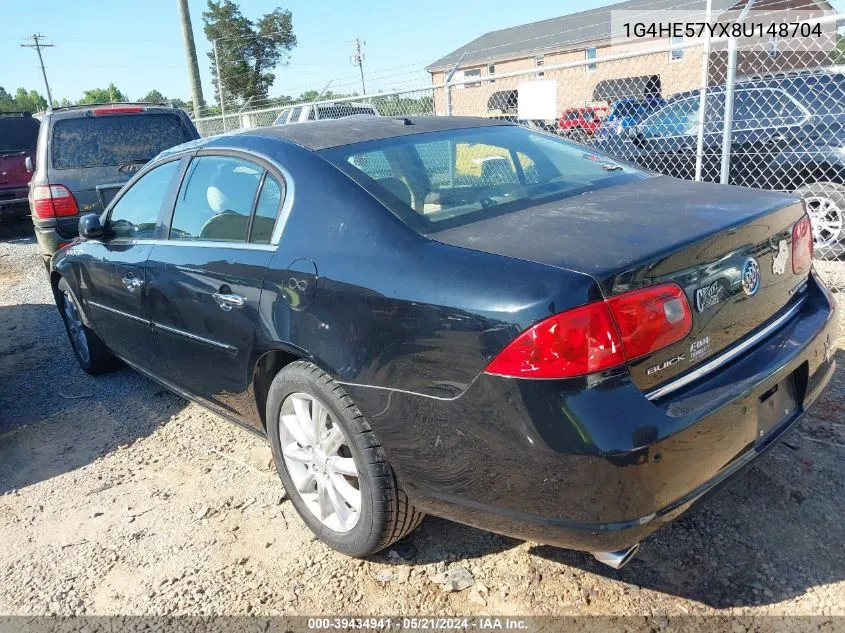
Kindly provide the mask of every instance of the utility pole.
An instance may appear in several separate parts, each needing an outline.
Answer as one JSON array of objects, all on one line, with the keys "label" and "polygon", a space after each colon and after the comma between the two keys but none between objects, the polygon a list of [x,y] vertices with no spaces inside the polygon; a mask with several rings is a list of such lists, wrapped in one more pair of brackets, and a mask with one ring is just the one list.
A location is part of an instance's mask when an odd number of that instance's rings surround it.
[{"label": "utility pole", "polygon": [[366,94],[363,66],[364,56],[362,46],[366,43],[357,38],[353,43],[355,47],[351,60],[353,65],[358,65],[361,78],[362,96]]},{"label": "utility pole", "polygon": [[226,132],[226,124],[223,93],[223,88],[218,53],[218,39],[213,39],[213,48],[217,79],[218,104],[220,109],[223,127],[223,131]]},{"label": "utility pole", "polygon": [[39,41],[45,36],[39,34],[32,34],[33,44],[21,44],[21,47],[34,48],[37,52],[47,94],[48,110],[52,109],[53,102],[47,77],[41,52],[41,48],[53,47],[53,44],[44,44]]},{"label": "utility pole", "polygon": [[180,17],[184,47],[189,70],[194,117],[199,119],[201,108],[205,106],[200,78],[195,44],[190,15],[187,0],[177,0],[177,5]]}]

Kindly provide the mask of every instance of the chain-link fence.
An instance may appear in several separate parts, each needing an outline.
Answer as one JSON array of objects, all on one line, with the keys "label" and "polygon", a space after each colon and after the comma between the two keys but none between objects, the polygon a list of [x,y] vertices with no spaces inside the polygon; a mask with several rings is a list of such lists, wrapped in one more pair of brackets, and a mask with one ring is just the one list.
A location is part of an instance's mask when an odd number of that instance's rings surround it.
[{"label": "chain-link fence", "polygon": [[[836,290],[845,291],[845,67],[838,66],[845,54],[837,28],[845,19],[841,14],[813,21],[829,26],[810,47],[799,37],[749,41],[720,38],[675,41],[659,46],[638,43],[609,47],[607,55],[597,56],[594,49],[538,56],[459,72],[450,80],[447,72],[432,72],[432,85],[413,90],[267,108],[196,120],[203,136],[235,129],[354,115],[468,115],[498,118],[549,131],[658,172],[685,179],[710,181],[797,193],[803,198],[813,224],[818,268]],[[493,171],[504,157],[484,156],[480,161],[468,157],[470,169]],[[551,104],[550,109],[536,108],[533,102]]]}]

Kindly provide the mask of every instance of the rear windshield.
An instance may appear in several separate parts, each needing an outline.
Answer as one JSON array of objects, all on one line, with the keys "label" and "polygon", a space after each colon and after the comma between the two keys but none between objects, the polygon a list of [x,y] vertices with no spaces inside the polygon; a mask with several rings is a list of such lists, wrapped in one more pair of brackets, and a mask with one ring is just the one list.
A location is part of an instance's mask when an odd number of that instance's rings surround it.
[{"label": "rear windshield", "polygon": [[178,116],[168,114],[133,114],[129,115],[112,115],[90,116],[56,121],[54,126],[52,144],[52,160],[54,168],[63,169],[108,166],[119,166],[127,163],[148,161],[164,150],[192,139]]},{"label": "rear windshield", "polygon": [[405,222],[425,234],[473,222],[495,214],[505,213],[647,177],[646,173],[597,153],[546,134],[540,134],[519,126],[497,126],[418,134],[350,145],[324,150],[321,154],[359,183]]},{"label": "rear windshield", "polygon": [[28,117],[0,117],[0,152],[35,150],[39,128],[39,124],[38,120]]}]

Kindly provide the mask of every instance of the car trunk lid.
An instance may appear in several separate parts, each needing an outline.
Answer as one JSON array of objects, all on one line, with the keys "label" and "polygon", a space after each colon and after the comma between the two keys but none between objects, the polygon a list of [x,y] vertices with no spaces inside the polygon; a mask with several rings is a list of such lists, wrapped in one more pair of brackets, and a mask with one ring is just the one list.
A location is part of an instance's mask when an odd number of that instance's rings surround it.
[{"label": "car trunk lid", "polygon": [[689,336],[667,347],[628,363],[634,383],[647,392],[693,369],[766,324],[799,297],[809,272],[792,273],[792,227],[805,213],[799,199],[779,193],[654,177],[475,221],[469,224],[429,234],[431,238],[449,244],[529,260],[589,274],[598,281],[606,297],[656,283],[673,282],[682,287],[692,310],[693,324]]}]

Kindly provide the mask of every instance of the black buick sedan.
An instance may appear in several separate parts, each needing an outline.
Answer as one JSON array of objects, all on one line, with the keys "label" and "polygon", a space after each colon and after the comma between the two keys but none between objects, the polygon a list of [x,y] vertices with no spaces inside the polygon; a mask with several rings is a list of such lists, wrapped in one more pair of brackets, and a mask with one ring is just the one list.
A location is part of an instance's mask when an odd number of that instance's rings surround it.
[{"label": "black buick sedan", "polygon": [[82,218],[79,239],[53,256],[50,280],[75,353],[85,371],[100,374],[119,361],[268,439],[282,480],[304,522],[329,546],[356,557],[371,554],[407,535],[429,513],[501,533],[590,552],[615,568],[630,560],[640,541],[760,455],[801,418],[834,373],[835,303],[812,268],[812,233],[805,208],[795,196],[656,176],[544,133],[487,119],[367,117],[258,129],[201,140],[169,150],[139,171],[102,214]]}]

